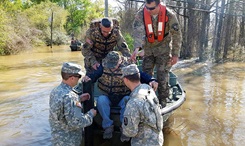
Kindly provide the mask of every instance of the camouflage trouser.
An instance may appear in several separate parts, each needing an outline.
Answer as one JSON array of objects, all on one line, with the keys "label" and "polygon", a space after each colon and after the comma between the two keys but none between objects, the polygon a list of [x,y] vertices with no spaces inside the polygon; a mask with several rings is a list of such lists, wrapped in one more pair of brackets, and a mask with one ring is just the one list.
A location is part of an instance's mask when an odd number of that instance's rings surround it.
[{"label": "camouflage trouser", "polygon": [[153,71],[155,66],[156,68],[156,72],[157,76],[156,76],[158,83],[159,83],[157,93],[158,91],[158,96],[160,103],[161,101],[165,102],[169,95],[169,83],[168,85],[169,79],[169,73],[171,66],[172,65],[168,63],[170,59],[170,57],[169,55],[165,55],[155,56],[151,55],[153,56],[148,56],[144,57],[142,67],[143,71],[153,76]]}]

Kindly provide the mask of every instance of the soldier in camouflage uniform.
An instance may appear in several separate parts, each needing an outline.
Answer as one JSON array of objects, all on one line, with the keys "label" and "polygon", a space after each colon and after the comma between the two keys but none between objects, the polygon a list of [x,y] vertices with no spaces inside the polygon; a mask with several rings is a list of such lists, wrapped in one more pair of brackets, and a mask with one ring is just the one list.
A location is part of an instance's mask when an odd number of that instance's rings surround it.
[{"label": "soldier in camouflage uniform", "polygon": [[169,76],[169,72],[172,66],[177,63],[180,51],[182,38],[179,23],[176,16],[174,12],[164,6],[165,5],[160,4],[160,0],[145,0],[146,2],[145,7],[136,15],[135,20],[133,26],[134,31],[133,33],[135,50],[131,58],[134,59],[139,53],[140,49],[144,50],[139,54],[144,55],[143,62],[142,66],[144,71],[152,76],[154,67],[156,67],[157,79],[159,83],[158,93],[159,95],[158,97],[162,105],[165,107],[166,99],[169,95],[169,87],[168,82]]},{"label": "soldier in camouflage uniform", "polygon": [[87,30],[85,39],[86,41],[82,47],[82,53],[84,57],[85,68],[87,72],[90,72],[97,69],[102,62],[100,61],[105,58],[109,51],[116,50],[116,49],[121,52],[123,56],[130,57],[131,55],[129,51],[128,46],[126,42],[119,29],[119,24],[117,20],[108,18],[104,18],[101,20],[95,20],[91,22],[91,27]]},{"label": "soldier in camouflage uniform", "polygon": [[149,85],[145,84],[141,84],[140,79],[140,75],[137,66],[132,64],[121,69],[123,74],[122,77],[125,84],[132,91],[130,95],[130,99],[127,103],[124,114],[124,120],[122,126],[123,134],[131,138],[131,146],[162,146],[164,141],[163,136],[162,127],[163,129],[163,119],[161,115],[159,102],[153,89]]},{"label": "soldier in camouflage uniform", "polygon": [[76,85],[79,79],[82,75],[81,66],[73,63],[67,62],[63,64],[61,71],[62,81],[60,85],[53,89],[50,95],[50,99],[49,103],[50,107],[49,121],[51,128],[52,141],[52,145],[57,146],[80,146],[82,141],[82,132],[83,128],[92,124],[93,118],[96,114],[96,110],[92,109],[85,114],[81,113],[81,102],[86,101],[84,100],[89,100],[90,96],[88,93],[83,93],[80,97],[76,93],[72,91],[72,87]]},{"label": "soldier in camouflage uniform", "polygon": [[[121,108],[120,113],[120,121],[122,122],[123,118],[123,114],[125,109],[126,102],[129,98],[130,90],[126,87],[121,78],[122,73],[121,72],[121,68],[130,64],[127,60],[128,59],[119,54],[121,53],[116,51],[112,51],[107,54],[106,58],[103,59],[102,64],[95,72],[89,74],[89,73],[83,78],[86,82],[87,81],[91,79],[94,83],[98,78],[98,88],[104,93],[98,97],[97,103],[97,107],[99,112],[102,117],[102,125],[103,129],[105,129],[103,136],[104,139],[110,139],[114,130],[113,122],[110,118],[110,107],[113,106],[113,107],[118,106]],[[156,89],[158,85],[158,84],[153,77],[141,72],[142,76],[142,82],[148,83],[154,87]],[[121,134],[121,141],[127,141],[130,139]]]}]

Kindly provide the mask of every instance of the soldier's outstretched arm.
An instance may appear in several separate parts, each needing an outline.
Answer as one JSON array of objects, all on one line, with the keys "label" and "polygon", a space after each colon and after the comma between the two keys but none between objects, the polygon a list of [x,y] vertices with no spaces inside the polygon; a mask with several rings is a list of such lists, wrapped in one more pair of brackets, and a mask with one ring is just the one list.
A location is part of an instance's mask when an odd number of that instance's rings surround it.
[{"label": "soldier's outstretched arm", "polygon": [[152,76],[142,71],[140,71],[140,79],[141,83],[145,83],[148,84],[152,81],[157,81],[155,80],[157,79]]},{"label": "soldier's outstretched arm", "polygon": [[94,72],[86,73],[86,77],[87,75],[92,81],[94,84],[97,80],[97,79],[101,77],[103,73],[103,67],[101,64],[97,69],[97,70],[92,71]]},{"label": "soldier's outstretched arm", "polygon": [[[92,124],[93,120],[93,117],[97,114],[92,110],[89,111],[85,114],[84,115],[81,111],[80,107],[77,106],[75,102],[73,102],[72,97],[66,97],[64,103],[64,112],[65,118],[67,121],[68,127],[72,129],[75,128],[73,129],[83,128],[88,126]],[[65,96],[69,96],[71,95],[67,95]]]},{"label": "soldier's outstretched arm", "polygon": [[170,18],[172,19],[169,19],[170,31],[172,42],[172,53],[171,51],[172,56],[179,57],[179,55],[181,47],[182,41],[182,37],[181,28],[178,20],[175,14],[173,13],[175,12],[170,11],[169,13],[171,17]]},{"label": "soldier's outstretched arm", "polygon": [[134,46],[134,50],[136,50],[136,48],[142,48],[142,46],[145,42],[145,37],[146,35],[144,22],[143,17],[143,11],[141,11],[137,13],[135,17],[135,19],[133,23],[133,30]]}]

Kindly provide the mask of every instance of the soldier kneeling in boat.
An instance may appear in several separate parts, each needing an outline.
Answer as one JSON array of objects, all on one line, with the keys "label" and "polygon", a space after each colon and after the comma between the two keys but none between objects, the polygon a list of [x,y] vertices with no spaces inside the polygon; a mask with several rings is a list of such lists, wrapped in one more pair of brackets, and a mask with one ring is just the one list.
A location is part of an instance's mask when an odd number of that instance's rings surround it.
[{"label": "soldier kneeling in boat", "polygon": [[[128,58],[121,56],[120,52],[114,51],[110,51],[102,62],[102,66],[98,66],[100,67],[92,73],[87,73],[87,75],[82,79],[86,82],[90,80],[94,82],[98,81],[98,87],[102,92],[103,94],[98,97],[97,103],[97,107],[99,112],[102,117],[102,126],[104,130],[103,138],[108,139],[112,138],[112,134],[114,130],[113,120],[110,119],[110,107],[113,106],[113,107],[118,106],[121,108],[120,111],[120,120],[122,123],[123,119],[123,114],[125,109],[126,103],[127,102],[129,98],[130,90],[124,83],[122,79],[121,80],[122,73],[121,69],[126,66],[130,64],[132,64],[126,59]],[[148,83],[156,90],[158,86],[156,79],[146,73],[140,72],[141,76],[141,81],[145,83]],[[120,138],[122,142],[124,141],[128,141],[131,139],[122,134]]]}]

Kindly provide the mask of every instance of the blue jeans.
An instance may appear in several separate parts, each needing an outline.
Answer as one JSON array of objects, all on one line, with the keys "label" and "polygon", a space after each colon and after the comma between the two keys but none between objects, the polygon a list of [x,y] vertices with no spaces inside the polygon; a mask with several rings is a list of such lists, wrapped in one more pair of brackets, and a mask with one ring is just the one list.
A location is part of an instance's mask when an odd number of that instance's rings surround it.
[{"label": "blue jeans", "polygon": [[[111,102],[108,97],[104,95],[100,95],[97,100],[97,108],[103,120],[102,121],[102,126],[104,129],[111,126],[113,123],[113,122],[110,118],[110,110]],[[121,101],[120,101],[118,105],[121,109],[120,110],[120,120],[122,123],[123,119],[123,115],[125,110],[126,105],[125,101],[128,101],[129,100],[129,96],[124,96]]]}]

